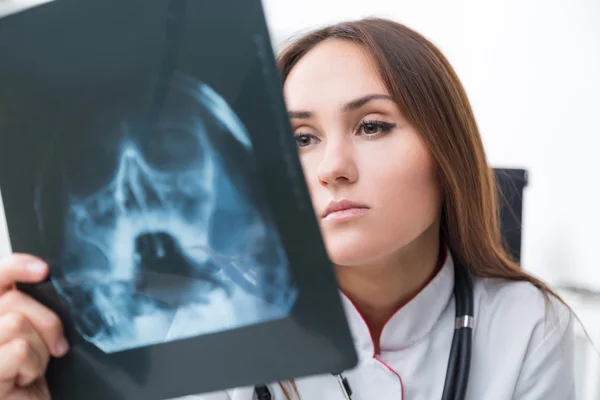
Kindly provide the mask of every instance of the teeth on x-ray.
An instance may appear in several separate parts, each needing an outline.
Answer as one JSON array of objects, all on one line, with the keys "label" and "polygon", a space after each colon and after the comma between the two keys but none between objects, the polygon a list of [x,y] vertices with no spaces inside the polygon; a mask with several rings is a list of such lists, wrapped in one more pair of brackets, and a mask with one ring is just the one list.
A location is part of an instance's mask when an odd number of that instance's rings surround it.
[{"label": "teeth on x-ray", "polygon": [[[248,136],[240,122],[222,98],[209,88],[186,77],[172,87],[199,110],[204,119],[195,123],[181,123],[194,138],[197,154],[192,161],[176,169],[164,170],[157,166],[138,144],[123,136],[111,182],[84,197],[69,195],[65,223],[63,256],[59,266],[60,273],[53,277],[54,286],[68,303],[78,331],[88,341],[108,353],[241,327],[287,316],[296,299],[296,289],[290,281],[288,265],[275,228],[232,184],[207,134],[207,129],[220,130],[219,135],[229,135],[248,150]],[[218,223],[217,216],[226,213],[220,206],[225,200],[232,214],[231,223]]]}]

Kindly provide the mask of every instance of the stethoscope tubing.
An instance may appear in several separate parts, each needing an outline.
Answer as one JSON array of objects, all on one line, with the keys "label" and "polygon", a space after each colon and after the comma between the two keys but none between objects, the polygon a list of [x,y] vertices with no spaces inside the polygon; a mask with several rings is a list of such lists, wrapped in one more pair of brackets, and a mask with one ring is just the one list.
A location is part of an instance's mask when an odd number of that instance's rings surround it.
[{"label": "stethoscope tubing", "polygon": [[469,379],[472,348],[472,333],[474,318],[473,284],[467,269],[463,266],[457,263],[455,267],[455,283],[454,289],[456,317],[455,326],[449,357],[445,383],[442,396],[442,400],[462,400],[466,397],[466,393]]}]

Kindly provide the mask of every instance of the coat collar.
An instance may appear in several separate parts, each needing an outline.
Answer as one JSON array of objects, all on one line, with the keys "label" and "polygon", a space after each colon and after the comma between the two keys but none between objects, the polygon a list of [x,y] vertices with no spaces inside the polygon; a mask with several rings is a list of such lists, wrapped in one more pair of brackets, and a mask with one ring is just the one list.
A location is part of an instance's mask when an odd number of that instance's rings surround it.
[{"label": "coat collar", "polygon": [[[442,266],[428,284],[413,298],[406,304],[394,313],[384,326],[380,340],[380,348],[382,353],[401,350],[410,346],[425,337],[434,327],[446,309],[453,296],[454,282],[454,263],[450,252],[446,249]],[[356,348],[359,354],[373,356],[375,351],[373,340],[365,320],[350,299],[342,293],[342,301]]]}]

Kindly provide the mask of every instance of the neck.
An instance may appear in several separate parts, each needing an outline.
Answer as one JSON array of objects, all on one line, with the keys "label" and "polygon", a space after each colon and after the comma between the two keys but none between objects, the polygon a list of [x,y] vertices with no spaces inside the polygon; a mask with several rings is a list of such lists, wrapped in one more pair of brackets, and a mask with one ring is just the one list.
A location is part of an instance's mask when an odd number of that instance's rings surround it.
[{"label": "neck", "polygon": [[421,291],[435,275],[439,269],[442,252],[439,235],[439,227],[433,225],[416,240],[389,257],[365,265],[355,266],[336,266],[336,273],[339,287],[354,304],[363,317],[369,328],[377,354],[379,351],[379,339],[384,326],[394,313],[405,305]]}]

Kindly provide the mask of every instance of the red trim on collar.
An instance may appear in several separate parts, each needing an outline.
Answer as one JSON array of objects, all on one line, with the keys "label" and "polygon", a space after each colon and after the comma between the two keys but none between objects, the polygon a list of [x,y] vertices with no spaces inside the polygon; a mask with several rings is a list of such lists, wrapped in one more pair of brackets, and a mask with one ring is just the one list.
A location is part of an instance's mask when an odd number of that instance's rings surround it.
[{"label": "red trim on collar", "polygon": [[405,396],[404,391],[404,387],[402,378],[399,373],[392,368],[386,363],[383,361],[376,358],[374,359],[377,361],[388,369],[389,372],[391,372],[396,375],[399,380],[401,387],[401,399],[404,400]]},{"label": "red trim on collar", "polygon": [[[439,274],[442,270],[447,261],[448,255],[448,247],[443,243],[440,247],[438,262],[436,266],[436,271],[430,278],[421,288],[410,300],[405,303],[393,313],[384,324],[380,332],[380,336],[384,331],[385,327],[402,308],[420,294]],[[346,297],[352,305],[367,327],[368,328],[366,320],[354,303],[347,295]],[[368,329],[372,344],[373,352],[372,357],[376,359],[376,350],[377,346],[370,330]],[[388,366],[392,372],[397,373]],[[381,361],[377,359],[377,361]]]},{"label": "red trim on collar", "polygon": [[[435,273],[430,277],[415,295],[411,298],[393,313],[383,325],[381,332],[385,329],[385,327],[394,316],[407,304],[420,294],[439,274],[447,260],[448,255],[448,251],[446,245],[441,245],[439,251],[438,262],[435,269]],[[365,319],[361,314],[361,318]],[[372,344],[375,345],[375,343]]]}]

